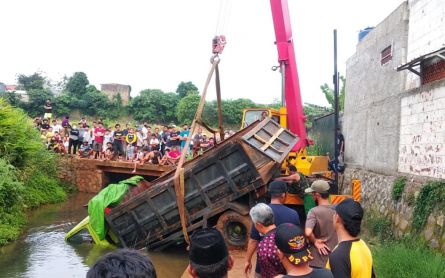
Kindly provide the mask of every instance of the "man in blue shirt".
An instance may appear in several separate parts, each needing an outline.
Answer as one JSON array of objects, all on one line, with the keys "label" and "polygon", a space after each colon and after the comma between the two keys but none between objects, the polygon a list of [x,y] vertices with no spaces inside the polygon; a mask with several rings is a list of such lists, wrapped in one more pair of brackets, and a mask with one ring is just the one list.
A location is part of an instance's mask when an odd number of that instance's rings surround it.
[{"label": "man in blue shirt", "polygon": [[186,124],[184,124],[183,129],[180,133],[179,135],[180,137],[181,142],[180,146],[181,152],[184,147],[188,136],[190,131],[188,125]]},{"label": "man in blue shirt", "polygon": [[[271,197],[271,202],[269,205],[272,209],[274,216],[274,221],[277,226],[283,223],[291,223],[300,226],[300,220],[297,212],[289,208],[284,205],[285,195],[287,191],[287,183],[283,181],[272,181],[269,185],[268,191]],[[251,260],[256,250],[257,250],[258,244],[261,239],[260,233],[256,229],[253,224],[251,231],[247,249],[247,253],[245,265],[245,269],[244,270],[246,274],[250,274],[252,267]],[[258,263],[255,270],[255,277],[260,277],[260,271]]]}]

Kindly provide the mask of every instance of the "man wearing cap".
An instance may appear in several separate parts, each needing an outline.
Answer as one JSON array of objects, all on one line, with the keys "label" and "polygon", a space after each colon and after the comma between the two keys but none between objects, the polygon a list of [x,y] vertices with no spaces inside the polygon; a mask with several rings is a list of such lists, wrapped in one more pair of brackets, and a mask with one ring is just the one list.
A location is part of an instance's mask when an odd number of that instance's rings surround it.
[{"label": "man wearing cap", "polygon": [[[300,225],[300,220],[297,212],[289,208],[284,205],[285,195],[287,188],[287,183],[283,181],[272,181],[269,185],[269,191],[271,198],[271,202],[269,205],[273,211],[274,217],[274,221],[275,225],[279,225],[283,223],[291,223],[296,225]],[[261,240],[261,235],[255,227],[255,225],[253,225],[250,233],[250,237],[248,242],[246,258],[245,267],[245,274],[249,274],[252,268],[251,261],[253,255],[257,249],[259,241]],[[255,277],[261,277],[259,265],[257,261],[255,272]]]},{"label": "man wearing cap", "polygon": [[260,234],[264,235],[258,245],[257,252],[257,261],[260,267],[260,274],[262,278],[272,278],[277,275],[286,273],[279,259],[276,254],[277,249],[275,242],[275,236],[276,226],[274,223],[274,215],[272,209],[267,205],[263,203],[259,203],[250,209],[250,214],[253,224],[259,232]]},{"label": "man wearing cap", "polygon": [[360,230],[364,212],[360,204],[349,197],[335,206],[335,213],[333,217],[334,226],[338,236],[339,243],[329,256],[329,259],[326,267],[330,269],[335,277],[366,278],[375,277],[373,269],[373,261],[371,252],[365,242],[358,237]]},{"label": "man wearing cap", "polygon": [[228,250],[224,240],[220,232],[214,228],[204,228],[193,233],[190,238],[189,255],[189,260],[188,273],[194,278],[205,278],[209,277],[216,278],[226,278],[228,271],[233,267],[234,259],[228,254]]},{"label": "man wearing cap", "polygon": [[309,264],[313,267],[324,268],[326,265],[330,251],[337,245],[338,241],[337,236],[333,224],[333,219],[334,211],[331,204],[329,202],[329,189],[330,187],[328,182],[324,180],[316,180],[311,185],[311,187],[305,190],[306,193],[310,193],[317,204],[317,206],[309,210],[305,226],[305,235],[312,244],[309,248],[314,258],[314,260]]},{"label": "man wearing cap", "polygon": [[287,275],[282,276],[282,278],[293,278],[297,277],[312,278],[332,278],[334,277],[330,271],[326,269],[311,268],[308,263],[314,258],[308,248],[308,243],[303,230],[299,227],[289,223],[285,223],[278,226],[276,230],[275,242],[278,249],[277,254],[285,269],[286,269]]}]

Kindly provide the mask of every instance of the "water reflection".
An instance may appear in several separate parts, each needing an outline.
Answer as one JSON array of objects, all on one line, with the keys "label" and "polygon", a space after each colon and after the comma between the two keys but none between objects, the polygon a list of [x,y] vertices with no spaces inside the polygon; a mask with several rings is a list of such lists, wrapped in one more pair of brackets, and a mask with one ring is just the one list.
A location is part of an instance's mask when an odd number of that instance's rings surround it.
[{"label": "water reflection", "polygon": [[[0,277],[46,277],[84,277],[90,266],[95,263],[98,258],[113,249],[98,246],[85,242],[78,244],[67,244],[64,240],[64,235],[88,214],[84,206],[93,195],[89,194],[78,193],[62,204],[44,206],[30,213],[28,229],[16,242],[0,249]],[[180,277],[187,264],[187,257],[183,247],[179,247],[160,253],[150,253],[159,277]]]}]

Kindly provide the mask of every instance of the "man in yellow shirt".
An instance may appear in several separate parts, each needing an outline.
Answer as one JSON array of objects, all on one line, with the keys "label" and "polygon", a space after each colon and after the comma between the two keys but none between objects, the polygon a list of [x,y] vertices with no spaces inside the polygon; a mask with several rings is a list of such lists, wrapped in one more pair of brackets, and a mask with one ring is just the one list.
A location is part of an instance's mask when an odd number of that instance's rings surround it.
[{"label": "man in yellow shirt", "polygon": [[331,270],[335,278],[368,278],[375,277],[373,269],[373,261],[371,252],[365,242],[358,237],[361,227],[361,222],[363,218],[363,210],[360,204],[349,197],[335,206],[335,213],[333,217],[333,221],[336,232],[338,236],[338,244],[329,256],[329,258],[326,267]]}]

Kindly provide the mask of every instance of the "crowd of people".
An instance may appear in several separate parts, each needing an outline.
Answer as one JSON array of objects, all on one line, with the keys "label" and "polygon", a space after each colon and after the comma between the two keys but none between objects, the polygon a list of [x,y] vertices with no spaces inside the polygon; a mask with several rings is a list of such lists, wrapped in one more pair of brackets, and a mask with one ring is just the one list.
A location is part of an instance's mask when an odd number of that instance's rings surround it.
[{"label": "crowd of people", "polygon": [[[72,155],[82,158],[88,158],[106,160],[117,160],[133,162],[135,172],[138,166],[148,163],[162,165],[173,165],[177,164],[190,132],[188,125],[183,125],[181,129],[172,124],[153,128],[146,122],[139,125],[126,124],[124,127],[117,123],[112,127],[105,126],[103,120],[92,121],[90,125],[85,118],[81,118],[76,124],[72,124],[68,115],[62,121],[50,118],[51,113],[45,113],[46,118],[34,118],[34,124],[41,134],[41,138],[47,148],[57,153]],[[198,155],[214,146],[216,142],[215,138],[204,133],[201,127],[198,127],[189,145],[188,158]],[[234,132],[230,131],[225,133],[228,138]]]},{"label": "crowd of people", "polygon": [[374,277],[373,265],[371,252],[365,242],[359,238],[364,211],[359,203],[349,198],[334,206],[329,203],[329,182],[322,180],[316,180],[304,191],[316,201],[317,206],[309,210],[305,224],[301,223],[298,214],[288,208],[284,204],[287,182],[282,180],[275,180],[268,185],[271,201],[268,205],[261,203],[254,206],[250,211],[253,226],[250,235],[245,265],[245,275],[251,274],[252,268],[251,260],[254,253],[257,252],[257,263],[254,276],[265,278],[278,277],[291,278],[295,277],[316,278],[342,277],[361,278],[369,278]]},{"label": "crowd of people", "polygon": [[[277,278],[368,278],[375,277],[371,252],[367,245],[359,236],[364,212],[360,204],[352,199],[347,199],[334,206],[329,203],[328,198],[329,184],[323,180],[316,180],[305,191],[312,196],[318,205],[310,210],[305,224],[301,223],[298,214],[283,204],[287,183],[283,181],[273,181],[269,186],[269,191],[271,198],[271,204],[259,203],[250,209],[250,214],[253,224],[250,236],[245,266],[245,277]],[[216,228],[204,228],[195,231],[191,236],[188,249],[189,255],[189,264],[186,272],[193,278],[226,278],[234,265],[235,259],[229,254],[227,246],[221,233]],[[132,250],[120,250],[102,257],[89,271],[87,277],[91,278],[106,277],[157,277],[155,268],[148,257],[143,253]],[[257,254],[257,263],[253,277],[251,260],[255,250]]]}]

